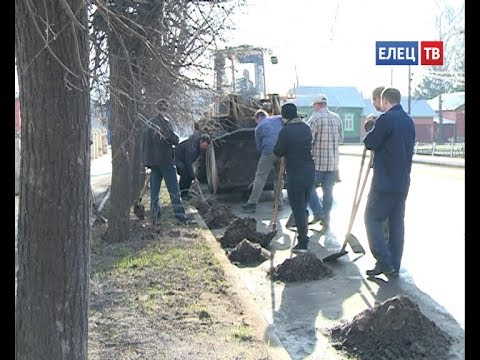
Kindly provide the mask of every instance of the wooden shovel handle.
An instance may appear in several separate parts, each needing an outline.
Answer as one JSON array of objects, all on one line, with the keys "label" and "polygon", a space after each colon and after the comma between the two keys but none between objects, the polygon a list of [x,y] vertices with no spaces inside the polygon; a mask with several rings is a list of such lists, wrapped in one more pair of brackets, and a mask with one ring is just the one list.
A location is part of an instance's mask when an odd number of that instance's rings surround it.
[{"label": "wooden shovel handle", "polygon": [[273,217],[271,223],[275,230],[278,219],[278,217],[279,201],[280,193],[283,187],[283,178],[285,166],[285,158],[281,156],[279,170],[277,181],[277,185],[275,189],[274,208]]}]

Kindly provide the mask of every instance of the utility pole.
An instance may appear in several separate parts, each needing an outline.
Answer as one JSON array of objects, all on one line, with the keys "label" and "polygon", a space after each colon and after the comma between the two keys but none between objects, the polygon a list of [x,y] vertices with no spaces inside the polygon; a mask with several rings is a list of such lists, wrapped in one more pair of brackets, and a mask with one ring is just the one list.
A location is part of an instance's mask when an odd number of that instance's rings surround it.
[{"label": "utility pole", "polygon": [[439,114],[438,112],[439,120],[437,132],[437,141],[439,144],[443,144],[443,119],[442,100],[442,93],[440,93],[439,96]]},{"label": "utility pole", "polygon": [[295,66],[295,73],[296,85],[296,89],[299,85],[299,78],[296,65]]},{"label": "utility pole", "polygon": [[411,112],[411,83],[412,79],[411,74],[411,67],[412,66],[408,65],[408,110],[407,112],[410,116]]}]

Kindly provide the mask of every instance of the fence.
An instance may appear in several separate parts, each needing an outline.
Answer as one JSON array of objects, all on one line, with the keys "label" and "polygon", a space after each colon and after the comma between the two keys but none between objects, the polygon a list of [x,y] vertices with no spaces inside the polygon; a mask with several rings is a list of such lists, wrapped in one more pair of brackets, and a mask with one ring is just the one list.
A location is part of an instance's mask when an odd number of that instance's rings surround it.
[{"label": "fence", "polygon": [[108,146],[106,130],[105,129],[101,129],[93,128],[92,131],[92,136],[91,141],[92,139],[91,150],[91,159],[95,159],[107,153],[108,151]]},{"label": "fence", "polygon": [[414,152],[416,154],[422,155],[443,156],[451,157],[464,158],[465,156],[465,143],[456,143],[452,142],[449,144],[436,144],[435,142],[430,144],[428,143],[421,143],[417,142],[415,145]]}]

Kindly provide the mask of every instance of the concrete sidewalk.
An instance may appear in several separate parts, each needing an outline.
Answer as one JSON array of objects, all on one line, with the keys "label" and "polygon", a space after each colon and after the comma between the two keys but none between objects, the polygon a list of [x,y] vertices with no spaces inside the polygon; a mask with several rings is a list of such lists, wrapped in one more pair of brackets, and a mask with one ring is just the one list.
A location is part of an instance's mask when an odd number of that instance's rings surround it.
[{"label": "concrete sidewalk", "polygon": [[[443,156],[421,155],[413,154],[413,163],[420,163],[424,164],[441,166],[452,167],[465,168],[465,158],[455,158]],[[361,156],[363,151],[363,144],[343,144],[339,146],[340,155],[346,155]]]}]

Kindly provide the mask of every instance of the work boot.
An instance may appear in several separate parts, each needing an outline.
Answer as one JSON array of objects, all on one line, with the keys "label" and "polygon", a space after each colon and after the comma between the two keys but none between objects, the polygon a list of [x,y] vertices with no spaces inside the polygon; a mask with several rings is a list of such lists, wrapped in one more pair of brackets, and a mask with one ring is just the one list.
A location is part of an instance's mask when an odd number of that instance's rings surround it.
[{"label": "work boot", "polygon": [[186,214],[184,217],[180,216],[176,218],[179,223],[185,225],[193,225],[197,224],[197,221],[191,216]]},{"label": "work boot", "polygon": [[255,213],[256,211],[256,206],[258,206],[254,203],[248,203],[248,202],[246,203],[241,205],[242,209],[246,212],[251,213]]},{"label": "work boot", "polygon": [[308,240],[304,241],[298,241],[297,245],[292,249],[292,252],[297,254],[306,253],[308,252]]},{"label": "work boot", "polygon": [[388,277],[398,278],[399,276],[399,271],[395,270],[387,276],[390,276]]},{"label": "work boot", "polygon": [[183,201],[187,201],[192,199],[192,195],[190,193],[188,189],[186,190],[182,190],[181,193],[181,197]]},{"label": "work boot", "polygon": [[196,225],[198,224],[196,220],[194,219],[186,219],[182,220],[178,220],[180,224],[185,225]]},{"label": "work boot", "polygon": [[329,222],[328,220],[324,219],[323,218],[320,222],[320,223],[322,226],[324,230],[329,230],[330,227]]},{"label": "work boot", "polygon": [[314,215],[314,217],[309,223],[309,225],[316,224],[314,223],[321,222],[323,225],[324,219],[323,217],[318,215]]},{"label": "work boot", "polygon": [[399,273],[392,267],[385,267],[381,266],[378,264],[376,264],[374,268],[366,271],[367,276],[372,277],[374,277],[378,275],[384,274],[387,276],[395,276],[394,273]]}]

